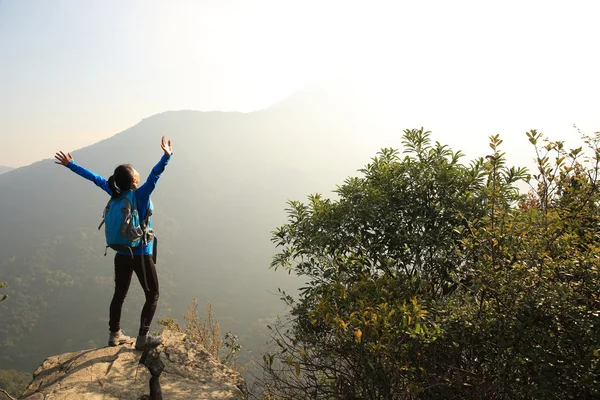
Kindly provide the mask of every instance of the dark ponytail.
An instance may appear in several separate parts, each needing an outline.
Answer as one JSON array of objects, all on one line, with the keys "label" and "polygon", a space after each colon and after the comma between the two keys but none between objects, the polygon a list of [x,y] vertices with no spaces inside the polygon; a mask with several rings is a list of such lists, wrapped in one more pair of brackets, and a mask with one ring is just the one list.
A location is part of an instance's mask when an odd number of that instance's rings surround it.
[{"label": "dark ponytail", "polygon": [[109,177],[108,182],[109,187],[112,193],[112,197],[114,198],[118,197],[125,192],[132,189],[133,185],[134,172],[134,168],[129,164],[124,164],[118,166],[115,170],[113,175]]}]

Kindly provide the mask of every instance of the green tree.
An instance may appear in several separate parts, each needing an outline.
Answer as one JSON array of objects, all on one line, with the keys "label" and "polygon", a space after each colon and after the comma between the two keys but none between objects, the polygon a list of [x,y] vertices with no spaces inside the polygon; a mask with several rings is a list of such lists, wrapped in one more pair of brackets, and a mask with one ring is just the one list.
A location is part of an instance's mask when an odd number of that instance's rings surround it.
[{"label": "green tree", "polygon": [[[600,394],[597,382],[600,328],[599,307],[597,288],[600,254],[598,244],[598,210],[599,135],[583,136],[588,148],[587,154],[580,148],[567,151],[562,142],[548,142],[537,131],[526,134],[535,147],[537,170],[530,179],[530,192],[515,203],[516,198],[508,191],[494,186],[494,176],[490,174],[486,203],[502,207],[488,207],[488,214],[473,226],[463,248],[478,262],[457,273],[469,275],[470,281],[449,302],[444,339],[437,344],[454,351],[451,358],[461,361],[455,363],[452,390],[456,398],[597,398]],[[488,169],[495,169],[496,159],[490,158]],[[438,390],[438,397],[448,394]]]},{"label": "green tree", "polygon": [[484,215],[481,194],[484,161],[480,159],[466,167],[459,162],[461,154],[437,143],[432,144],[428,133],[422,129],[404,131],[403,140],[405,155],[402,159],[395,149],[383,149],[362,171],[364,177],[348,179],[336,190],[339,200],[324,199],[319,195],[310,196],[308,205],[292,200],[288,211],[288,223],[274,231],[273,240],[282,250],[274,257],[272,267],[285,269],[307,278],[307,285],[301,289],[297,300],[285,293],[283,299],[291,309],[290,320],[271,327],[277,348],[264,358],[269,378],[263,382],[266,391],[285,398],[375,398],[388,399],[419,391],[423,372],[417,356],[441,334],[437,317],[430,312],[432,304],[453,292],[459,284],[453,278],[454,272],[466,262],[460,249],[466,231],[459,228]]},{"label": "green tree", "polygon": [[[597,380],[600,351],[600,306],[596,289],[600,269],[598,176],[600,161],[600,134],[583,137],[588,149],[565,150],[563,142],[548,142],[536,130],[526,133],[536,153],[537,171],[530,176],[524,168],[507,167],[499,136],[490,137],[491,154],[468,165],[459,164],[460,154],[429,140],[429,134],[421,129],[403,132],[404,158],[393,149],[383,149],[362,172],[364,177],[347,179],[336,191],[339,197],[336,201],[313,195],[307,204],[291,200],[286,224],[274,231],[273,240],[280,248],[271,265],[305,277],[307,282],[296,297],[282,292],[282,298],[291,310],[288,316],[271,327],[273,348],[263,356],[265,376],[259,383],[268,398],[377,399],[468,399],[595,398],[600,396]],[[530,191],[523,195],[518,186],[528,181]]]}]

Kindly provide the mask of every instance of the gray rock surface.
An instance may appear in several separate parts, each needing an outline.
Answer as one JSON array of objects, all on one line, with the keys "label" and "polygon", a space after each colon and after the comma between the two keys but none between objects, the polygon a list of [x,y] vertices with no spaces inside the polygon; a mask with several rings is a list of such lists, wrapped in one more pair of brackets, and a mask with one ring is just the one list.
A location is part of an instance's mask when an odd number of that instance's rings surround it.
[{"label": "gray rock surface", "polygon": [[[122,346],[91,349],[49,357],[34,373],[34,379],[20,399],[29,400],[73,400],[77,399],[104,400],[134,400],[149,399],[150,393],[149,383],[151,376],[147,367],[139,363],[142,352],[135,350],[131,344]],[[159,378],[162,395],[167,400],[192,399],[245,399],[245,382],[239,373],[228,368],[212,357],[202,346],[186,341],[184,334],[167,331],[163,333],[163,343],[151,352],[154,363],[160,361],[164,366]]]}]

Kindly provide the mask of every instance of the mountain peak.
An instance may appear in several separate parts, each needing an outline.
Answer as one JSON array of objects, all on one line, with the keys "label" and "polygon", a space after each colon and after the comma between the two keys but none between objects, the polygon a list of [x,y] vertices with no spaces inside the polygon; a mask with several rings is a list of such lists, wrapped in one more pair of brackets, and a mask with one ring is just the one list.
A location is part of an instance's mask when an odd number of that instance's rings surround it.
[{"label": "mountain peak", "polygon": [[201,345],[185,340],[185,334],[165,330],[163,334],[163,344],[154,349],[142,352],[136,351],[132,345],[91,349],[49,357],[34,373],[34,378],[20,399],[27,400],[34,400],[52,397],[57,400],[80,398],[126,399],[156,398],[163,399],[156,393],[164,393],[164,398],[171,400],[184,399],[244,399],[246,390],[243,378],[236,372],[226,367],[214,358]]}]

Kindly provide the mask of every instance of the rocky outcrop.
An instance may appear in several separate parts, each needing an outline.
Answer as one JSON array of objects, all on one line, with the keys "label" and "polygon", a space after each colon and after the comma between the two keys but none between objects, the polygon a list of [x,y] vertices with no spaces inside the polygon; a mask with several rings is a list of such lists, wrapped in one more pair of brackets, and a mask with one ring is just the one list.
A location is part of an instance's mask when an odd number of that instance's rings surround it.
[{"label": "rocky outcrop", "polygon": [[[144,352],[137,351],[130,345],[92,349],[50,357],[34,372],[34,379],[20,399],[27,400],[72,400],[76,399],[105,400],[127,400],[160,399],[160,392],[165,400],[216,399],[246,399],[245,383],[240,374],[228,368],[215,359],[201,346],[185,340],[185,335],[165,330],[163,334],[163,344],[154,349]],[[154,386],[152,397],[150,389],[151,379]]]}]

